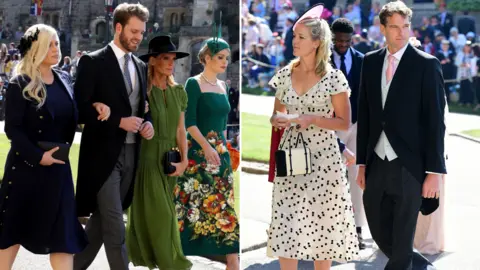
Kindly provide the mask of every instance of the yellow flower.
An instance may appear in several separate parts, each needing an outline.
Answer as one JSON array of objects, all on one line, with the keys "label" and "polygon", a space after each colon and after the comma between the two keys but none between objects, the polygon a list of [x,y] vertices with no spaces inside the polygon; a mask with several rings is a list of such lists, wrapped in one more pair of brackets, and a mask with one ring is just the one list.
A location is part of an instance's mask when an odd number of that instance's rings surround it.
[{"label": "yellow flower", "polygon": [[214,233],[216,230],[216,226],[212,224],[212,226],[211,224],[209,228],[210,232],[210,233]]},{"label": "yellow flower", "polygon": [[194,190],[197,191],[199,187],[199,182],[200,181],[196,180],[194,182]]}]

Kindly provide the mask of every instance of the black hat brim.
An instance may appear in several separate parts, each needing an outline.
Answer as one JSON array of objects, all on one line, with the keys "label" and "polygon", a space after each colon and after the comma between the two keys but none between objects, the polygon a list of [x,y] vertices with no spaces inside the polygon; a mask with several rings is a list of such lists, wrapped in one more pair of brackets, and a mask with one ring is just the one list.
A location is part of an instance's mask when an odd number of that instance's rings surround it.
[{"label": "black hat brim", "polygon": [[190,54],[188,53],[176,51],[171,51],[169,52],[161,52],[151,53],[139,56],[139,60],[140,58],[143,62],[148,63],[149,60],[151,56],[155,57],[159,55],[159,54],[166,53],[175,53],[176,55],[175,61],[176,60],[190,56]]}]

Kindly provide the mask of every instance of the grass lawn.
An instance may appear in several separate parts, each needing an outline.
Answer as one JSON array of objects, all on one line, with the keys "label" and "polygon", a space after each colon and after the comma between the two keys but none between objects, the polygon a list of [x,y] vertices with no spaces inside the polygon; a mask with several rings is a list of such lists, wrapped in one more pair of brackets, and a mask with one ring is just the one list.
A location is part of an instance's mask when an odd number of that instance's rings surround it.
[{"label": "grass lawn", "polygon": [[[3,179],[4,169],[5,163],[8,153],[10,149],[10,143],[6,135],[4,134],[0,134],[0,179]],[[77,174],[78,161],[79,151],[79,145],[77,144],[73,144],[69,154],[71,164],[74,182],[76,182]]]},{"label": "grass lawn", "polygon": [[479,115],[480,117],[480,110],[476,111],[473,111],[473,107],[462,107],[456,104],[450,104],[449,107],[449,111],[455,113],[467,114],[474,115]]},{"label": "grass lawn", "polygon": [[271,127],[268,116],[258,115],[246,113],[241,113],[242,125],[242,154],[242,159],[249,160],[254,160],[259,161],[268,162],[269,158],[270,145],[271,133]]},{"label": "grass lawn", "polygon": [[480,129],[473,129],[475,130],[470,130],[462,131],[461,133],[468,135],[475,138],[479,138],[480,140]]},{"label": "grass lawn", "polygon": [[242,94],[248,94],[262,96],[273,96],[275,95],[275,91],[265,91],[261,88],[260,87],[254,88],[250,88],[246,86],[243,86],[242,89]]}]

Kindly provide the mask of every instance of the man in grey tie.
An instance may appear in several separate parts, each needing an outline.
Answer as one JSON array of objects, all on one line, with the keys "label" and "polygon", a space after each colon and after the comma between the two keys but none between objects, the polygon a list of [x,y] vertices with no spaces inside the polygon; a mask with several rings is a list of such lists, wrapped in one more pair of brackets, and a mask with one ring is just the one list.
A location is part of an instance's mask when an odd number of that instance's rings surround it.
[{"label": "man in grey tie", "polygon": [[[113,14],[113,23],[115,31],[114,40],[104,48],[84,56],[79,60],[75,90],[81,123],[85,123],[80,149],[76,197],[77,203],[77,216],[82,217],[90,217],[85,228],[90,243],[85,250],[74,256],[74,270],[86,269],[93,261],[102,245],[104,243],[110,269],[128,270],[128,258],[125,246],[125,227],[123,219],[123,211],[128,208],[131,202],[141,138],[149,140],[155,135],[147,109],[146,83],[146,65],[132,54],[138,47],[143,38],[149,14],[148,10],[140,4],[131,4],[123,3],[116,8]],[[107,121],[98,121],[93,109],[93,102],[102,102],[110,107],[111,114]]]}]

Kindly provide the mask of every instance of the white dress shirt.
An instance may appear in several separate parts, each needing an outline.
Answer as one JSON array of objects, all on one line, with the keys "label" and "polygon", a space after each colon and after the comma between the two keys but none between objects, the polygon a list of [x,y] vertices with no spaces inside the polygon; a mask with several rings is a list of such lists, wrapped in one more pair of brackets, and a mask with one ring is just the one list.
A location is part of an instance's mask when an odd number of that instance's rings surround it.
[{"label": "white dress shirt", "polygon": [[[114,42],[113,41],[109,43],[109,44],[113,50],[119,63],[120,68],[123,75],[124,69],[125,59],[124,57],[126,53],[124,51],[114,44]],[[131,53],[129,53],[130,55],[130,61],[128,67],[131,79],[131,81],[133,89],[138,89],[138,83],[137,73],[133,62],[133,58]]]},{"label": "white dress shirt", "polygon": [[[350,49],[349,48],[345,54],[345,62],[347,75],[349,74],[352,66],[352,54]],[[334,50],[333,49],[334,62],[338,70],[339,69],[340,71],[341,63],[341,56]]]},{"label": "white dress shirt", "polygon": [[[381,86],[382,94],[382,108],[384,108],[388,94],[391,82],[395,76],[396,70],[401,59],[408,45],[408,43],[404,47],[397,52],[393,54],[390,53],[387,47],[387,53],[386,51],[382,72]],[[375,148],[375,152],[381,159],[385,159],[385,156],[390,162],[398,157],[388,140],[388,138],[383,130]],[[388,59],[389,55],[393,55],[394,59],[394,65],[395,67],[393,76],[391,81],[387,83],[386,72],[388,65]]]}]

